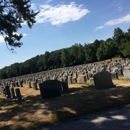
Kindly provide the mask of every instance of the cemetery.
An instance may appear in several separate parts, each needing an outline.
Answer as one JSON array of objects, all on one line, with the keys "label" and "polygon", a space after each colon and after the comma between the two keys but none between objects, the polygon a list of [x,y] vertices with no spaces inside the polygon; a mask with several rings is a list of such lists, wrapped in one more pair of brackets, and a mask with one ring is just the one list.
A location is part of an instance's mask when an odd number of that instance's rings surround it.
[{"label": "cemetery", "polygon": [[32,129],[46,125],[49,125],[57,123],[61,121],[64,121],[74,117],[80,116],[84,114],[90,113],[106,109],[112,107],[118,106],[130,103],[130,60],[128,59],[123,60],[106,61],[94,63],[62,68],[24,75],[7,79],[1,79],[0,82],[0,129],[16,129],[20,128],[23,129],[29,128],[27,129]]}]

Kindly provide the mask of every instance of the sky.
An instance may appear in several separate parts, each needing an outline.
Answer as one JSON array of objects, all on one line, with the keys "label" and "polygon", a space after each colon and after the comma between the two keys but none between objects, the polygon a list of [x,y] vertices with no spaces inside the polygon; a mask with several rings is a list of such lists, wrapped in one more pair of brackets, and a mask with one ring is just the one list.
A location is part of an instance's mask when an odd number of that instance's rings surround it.
[{"label": "sky", "polygon": [[45,51],[49,51],[49,52],[57,50],[64,48],[70,47],[76,43],[85,44],[94,42],[96,39],[101,40],[105,40],[108,38],[112,38],[113,34],[115,28],[119,27],[121,29],[125,32],[127,32],[127,30],[130,26],[130,0],[31,0],[31,8],[35,11],[39,10],[41,12],[37,16],[35,25],[30,29],[24,22],[21,29],[18,30],[18,33],[22,33],[24,37],[20,40],[24,44],[19,48],[15,48],[16,53],[12,53],[12,52],[8,50],[2,36],[0,34],[0,69],[6,66],[10,66],[11,64],[23,62],[34,57],[45,53]]}]

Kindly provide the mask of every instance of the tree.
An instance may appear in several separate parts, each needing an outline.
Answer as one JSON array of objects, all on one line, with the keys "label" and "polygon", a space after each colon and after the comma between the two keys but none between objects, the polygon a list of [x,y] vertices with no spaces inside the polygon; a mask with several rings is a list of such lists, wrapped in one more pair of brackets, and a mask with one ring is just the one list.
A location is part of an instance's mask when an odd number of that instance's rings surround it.
[{"label": "tree", "polygon": [[118,27],[119,28],[115,28],[114,31],[113,40],[114,40],[117,47],[119,47],[121,43],[121,39],[125,38],[124,37],[124,32]]},{"label": "tree", "polygon": [[[26,22],[29,28],[31,28],[36,21],[35,20],[36,15],[40,12],[35,12],[30,8],[31,6],[30,0],[0,0],[0,36],[1,34],[4,38],[6,44],[8,48],[9,49],[13,51],[14,49],[12,48],[17,47],[21,47],[22,43],[23,44],[20,40],[22,38],[22,34],[19,34],[17,33],[19,28],[21,28],[23,23]],[[8,47],[10,46],[11,48]]]},{"label": "tree", "polygon": [[121,46],[122,50],[121,51],[124,57],[130,57],[130,41],[128,42],[127,42],[121,45],[123,46]]},{"label": "tree", "polygon": [[68,49],[63,48],[61,51],[61,58],[60,56],[61,60],[61,65],[62,67],[66,67],[69,66],[69,60],[70,56],[67,50]]},{"label": "tree", "polygon": [[97,58],[96,55],[96,53],[94,49],[93,43],[89,44],[85,44],[84,46],[84,50],[86,61],[86,63],[95,62]]}]

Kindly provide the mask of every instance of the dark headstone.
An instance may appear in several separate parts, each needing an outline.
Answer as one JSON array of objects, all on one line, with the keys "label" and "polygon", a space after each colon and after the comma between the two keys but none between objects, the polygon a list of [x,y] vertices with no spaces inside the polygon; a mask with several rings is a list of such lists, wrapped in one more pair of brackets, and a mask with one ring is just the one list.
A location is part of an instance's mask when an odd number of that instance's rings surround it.
[{"label": "dark headstone", "polygon": [[16,81],[15,84],[16,87],[19,87],[18,81]]},{"label": "dark headstone", "polygon": [[16,96],[16,100],[20,101],[21,99],[22,101],[21,93],[19,88],[18,88],[16,89],[15,90]]},{"label": "dark headstone", "polygon": [[7,98],[11,98],[10,89],[9,91],[9,86],[5,86],[5,93]]},{"label": "dark headstone", "polygon": [[44,81],[44,82],[39,84],[40,90],[41,95],[42,99],[52,98],[61,96],[61,89],[60,82],[57,80],[46,80],[48,81]]},{"label": "dark headstone", "polygon": [[115,87],[115,86],[112,81],[111,75],[112,74],[107,71],[101,71],[103,72],[99,72],[94,75],[94,80],[95,88],[99,89],[110,88]]}]

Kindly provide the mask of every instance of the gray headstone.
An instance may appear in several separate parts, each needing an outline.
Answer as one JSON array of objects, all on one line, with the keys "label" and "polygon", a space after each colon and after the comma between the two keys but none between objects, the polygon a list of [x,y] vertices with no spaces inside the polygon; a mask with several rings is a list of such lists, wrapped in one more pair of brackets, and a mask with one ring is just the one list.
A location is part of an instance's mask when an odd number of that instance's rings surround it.
[{"label": "gray headstone", "polygon": [[19,81],[20,87],[23,87],[23,80],[21,80]]},{"label": "gray headstone", "polygon": [[112,74],[107,71],[101,71],[103,72],[99,72],[94,75],[94,80],[95,88],[99,89],[110,88],[115,87],[115,86],[112,81],[111,75]]},{"label": "gray headstone", "polygon": [[5,87],[1,86],[0,87],[0,93],[4,96],[6,96],[5,89]]},{"label": "gray headstone", "polygon": [[40,91],[42,99],[45,99],[57,97],[61,96],[61,89],[60,82],[57,80],[48,80],[44,81],[44,82],[39,84]]},{"label": "gray headstone", "polygon": [[130,79],[130,67],[125,67],[124,70],[124,78],[126,79]]},{"label": "gray headstone", "polygon": [[11,82],[11,86],[14,87],[15,87],[15,82]]},{"label": "gray headstone", "polygon": [[77,82],[81,84],[85,84],[87,82],[86,75],[81,75],[83,76],[79,76],[77,79]]},{"label": "gray headstone", "polygon": [[31,81],[28,81],[28,88],[31,88]]},{"label": "gray headstone", "polygon": [[64,76],[62,82],[62,86],[63,92],[69,92],[68,83],[68,77],[66,76]]},{"label": "gray headstone", "polygon": [[34,90],[38,90],[37,83],[36,82],[32,82],[32,86]]},{"label": "gray headstone", "polygon": [[118,73],[116,72],[111,72],[111,74],[112,80],[113,78],[118,79]]},{"label": "gray headstone", "polygon": [[10,87],[10,92],[11,98],[15,98],[15,94],[14,89],[13,87]]},{"label": "gray headstone", "polygon": [[72,84],[72,76],[68,76],[68,84]]}]

